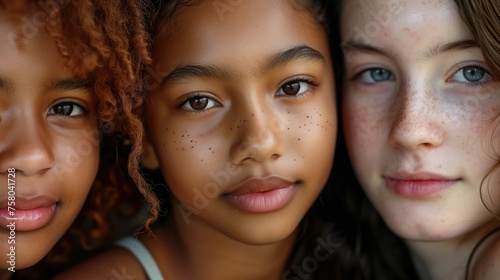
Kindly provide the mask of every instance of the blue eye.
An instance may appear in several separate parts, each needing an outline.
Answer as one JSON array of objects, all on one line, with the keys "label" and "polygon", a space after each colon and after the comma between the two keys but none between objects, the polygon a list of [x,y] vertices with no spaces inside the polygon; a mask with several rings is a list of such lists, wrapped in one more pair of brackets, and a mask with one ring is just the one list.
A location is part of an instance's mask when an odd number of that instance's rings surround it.
[{"label": "blue eye", "polygon": [[64,102],[55,105],[49,109],[48,113],[51,115],[63,115],[73,117],[77,117],[82,115],[85,113],[85,109],[81,106],[75,103],[71,102]]},{"label": "blue eye", "polygon": [[296,80],[285,83],[281,86],[277,92],[276,95],[289,96],[295,96],[304,94],[311,90],[311,86],[313,86],[311,81],[303,80]]},{"label": "blue eye", "polygon": [[207,110],[217,106],[221,104],[217,102],[211,98],[201,95],[200,96],[196,96],[189,98],[183,103],[179,106],[189,111],[200,111]]},{"label": "blue eye", "polygon": [[391,81],[395,80],[393,74],[389,71],[383,68],[372,68],[364,71],[359,74],[358,77],[361,81],[368,84],[372,84],[379,83],[387,81]]},{"label": "blue eye", "polygon": [[482,81],[486,79],[489,75],[485,69],[481,67],[477,66],[468,66],[462,68],[453,75],[453,79],[456,81],[466,83],[477,83]]}]

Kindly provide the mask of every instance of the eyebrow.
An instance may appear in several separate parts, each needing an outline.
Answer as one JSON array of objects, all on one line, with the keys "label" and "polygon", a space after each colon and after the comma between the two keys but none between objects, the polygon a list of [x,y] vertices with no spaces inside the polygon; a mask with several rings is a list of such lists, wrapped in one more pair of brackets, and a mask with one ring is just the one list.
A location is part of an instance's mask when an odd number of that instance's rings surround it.
[{"label": "eyebrow", "polygon": [[188,65],[184,66],[179,66],[172,71],[172,72],[162,79],[161,85],[163,86],[170,83],[174,83],[179,81],[192,79],[199,78],[208,78],[225,80],[229,80],[235,78],[235,75],[233,74],[227,69],[223,67],[214,66],[206,65]]},{"label": "eyebrow", "polygon": [[375,46],[357,41],[348,41],[343,43],[342,43],[341,47],[344,53],[353,53],[357,52],[370,53],[380,54],[381,55],[393,57],[397,57],[398,56],[394,53]]},{"label": "eyebrow", "polygon": [[[444,53],[455,50],[462,50],[472,48],[479,47],[478,43],[474,40],[467,39],[448,43],[443,45],[437,45],[427,51],[424,55],[424,59],[429,59],[441,53]],[[390,51],[367,44],[359,42],[353,41],[349,41],[343,44],[342,43],[342,48],[345,53],[356,52],[372,53],[379,54],[390,57],[397,57],[397,54]]]},{"label": "eyebrow", "polygon": [[79,80],[72,78],[64,78],[66,79],[61,79],[56,81],[56,82],[51,84],[49,87],[49,91],[52,90],[61,90],[66,91],[79,89],[88,88],[88,82],[84,80]]},{"label": "eyebrow", "polygon": [[471,48],[475,48],[479,47],[478,43],[474,40],[466,39],[467,40],[462,40],[448,43],[441,46],[439,44],[429,50],[425,55],[425,59],[429,59],[441,53],[444,53],[455,50],[462,50]]},{"label": "eyebrow", "polygon": [[304,61],[316,61],[325,62],[324,56],[317,50],[305,45],[300,45],[277,53],[273,55],[268,59],[266,61],[268,62],[261,68],[260,72],[263,73],[270,71],[270,70],[280,66],[285,65],[293,61],[303,60]]},{"label": "eyebrow", "polygon": [[[84,80],[79,80],[72,78],[67,78],[65,79],[61,79],[49,85],[48,90],[49,91],[55,90],[68,91],[72,90],[88,88],[88,82]],[[0,76],[0,92],[4,92],[8,95],[12,95],[14,91],[14,87],[11,80]]]},{"label": "eyebrow", "polygon": [[[179,66],[162,79],[161,85],[163,86],[170,83],[197,78],[206,78],[224,80],[232,80],[240,78],[241,74],[235,72],[225,67],[206,65],[187,65],[185,66]],[[317,50],[305,45],[300,45],[295,47],[278,52],[268,57],[265,61],[266,61],[259,69],[259,74],[265,73],[275,68],[289,63],[293,61],[302,60],[308,61],[313,60],[324,62],[325,60],[324,56]]]}]

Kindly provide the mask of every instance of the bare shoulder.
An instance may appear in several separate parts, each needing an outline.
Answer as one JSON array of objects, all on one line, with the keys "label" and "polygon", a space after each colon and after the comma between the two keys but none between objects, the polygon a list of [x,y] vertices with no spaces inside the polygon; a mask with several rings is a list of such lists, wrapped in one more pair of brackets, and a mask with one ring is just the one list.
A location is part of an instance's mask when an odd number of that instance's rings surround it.
[{"label": "bare shoulder", "polygon": [[147,278],[142,267],[138,261],[128,250],[121,248],[115,248],[87,260],[71,268],[54,278],[57,280],[70,279],[74,280],[85,279],[104,279],[108,280],[119,279],[133,279],[138,280],[142,279],[146,280]]},{"label": "bare shoulder", "polygon": [[497,233],[494,239],[488,245],[482,253],[477,260],[473,273],[473,280],[498,280],[500,273],[500,237]]}]

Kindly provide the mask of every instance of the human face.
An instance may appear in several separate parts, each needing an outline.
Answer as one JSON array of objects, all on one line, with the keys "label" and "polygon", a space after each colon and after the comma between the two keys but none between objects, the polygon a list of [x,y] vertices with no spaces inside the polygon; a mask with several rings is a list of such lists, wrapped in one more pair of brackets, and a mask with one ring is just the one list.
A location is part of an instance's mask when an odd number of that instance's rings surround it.
[{"label": "human face", "polygon": [[[59,53],[54,40],[45,32],[43,27],[25,37],[21,26],[15,24],[5,12],[0,12],[0,36],[5,39],[0,42],[0,132],[0,188],[0,269],[12,268],[11,257],[11,246],[15,247],[15,269],[21,269],[33,265],[46,255],[72,223],[83,204],[97,172],[99,153],[97,126],[95,114],[95,97],[81,82],[76,80],[65,66],[64,60]],[[9,220],[9,206],[13,206],[16,220]],[[15,222],[15,232],[8,226]],[[11,168],[15,168],[15,173],[7,172]],[[16,203],[8,205],[12,200]]]},{"label": "human face", "polygon": [[334,150],[337,124],[332,72],[327,39],[324,30],[308,12],[292,8],[284,1],[262,1],[243,1],[221,19],[209,1],[180,10],[175,16],[175,31],[163,32],[154,40],[153,58],[165,73],[162,84],[151,92],[147,108],[147,128],[164,176],[173,196],[174,215],[185,218],[182,222],[203,225],[239,241],[252,244],[274,242],[290,236],[324,186],[330,171]]},{"label": "human face", "polygon": [[[495,91],[499,85],[486,71],[487,67],[473,37],[461,20],[453,1],[377,1],[354,0],[344,2],[341,33],[346,59],[346,75],[342,109],[347,145],[355,171],[366,193],[392,230],[404,238],[416,240],[445,240],[468,233],[494,219],[481,202],[480,193],[481,181],[493,165],[492,151],[487,150],[494,138],[486,137],[488,129],[499,112],[500,96]],[[495,197],[494,187],[491,194],[483,192],[483,196]]]}]

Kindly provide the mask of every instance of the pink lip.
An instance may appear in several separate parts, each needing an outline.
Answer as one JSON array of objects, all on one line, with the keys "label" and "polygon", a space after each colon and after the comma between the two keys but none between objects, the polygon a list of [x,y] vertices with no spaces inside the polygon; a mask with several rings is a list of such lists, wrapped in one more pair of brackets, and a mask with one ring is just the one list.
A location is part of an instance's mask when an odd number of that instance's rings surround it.
[{"label": "pink lip", "polygon": [[274,211],[282,208],[292,200],[296,184],[279,177],[272,176],[265,178],[253,178],[245,181],[237,186],[236,190],[223,196],[234,206],[241,210],[256,213],[261,213]]},{"label": "pink lip", "polygon": [[[54,198],[46,196],[38,196],[30,198],[20,197],[16,197],[15,202],[14,210],[7,208],[7,200],[0,201],[0,227],[8,229],[7,226],[15,221],[15,231],[29,231],[36,230],[48,224],[54,217],[56,210],[57,202]],[[11,216],[10,211],[15,214]]]},{"label": "pink lip", "polygon": [[461,180],[452,178],[451,178],[437,174],[427,172],[411,173],[402,172],[400,173],[384,176],[385,181],[388,188],[395,193],[401,196],[414,199],[421,199],[430,197],[453,185],[455,183]]}]

